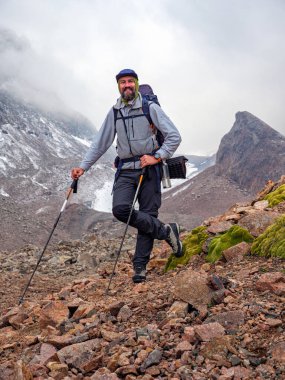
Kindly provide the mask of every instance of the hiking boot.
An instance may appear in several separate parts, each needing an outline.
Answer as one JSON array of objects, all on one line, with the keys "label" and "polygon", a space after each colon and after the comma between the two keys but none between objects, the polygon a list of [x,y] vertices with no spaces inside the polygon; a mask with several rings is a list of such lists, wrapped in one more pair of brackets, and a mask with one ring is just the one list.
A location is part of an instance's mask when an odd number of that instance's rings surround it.
[{"label": "hiking boot", "polygon": [[134,267],[134,272],[135,272],[133,277],[132,278],[134,283],[138,283],[145,282],[146,280],[146,268],[144,267],[136,267],[135,269]]},{"label": "hiking boot", "polygon": [[177,223],[170,223],[165,225],[168,231],[168,236],[165,240],[170,246],[172,248],[174,256],[177,257],[182,257],[183,254],[182,249],[182,243],[179,238],[179,227]]}]

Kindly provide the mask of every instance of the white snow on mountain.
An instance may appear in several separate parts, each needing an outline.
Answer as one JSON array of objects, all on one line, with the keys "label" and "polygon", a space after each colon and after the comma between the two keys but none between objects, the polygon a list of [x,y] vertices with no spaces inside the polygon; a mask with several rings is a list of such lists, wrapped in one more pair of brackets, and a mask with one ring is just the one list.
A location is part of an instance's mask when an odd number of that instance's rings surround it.
[{"label": "white snow on mountain", "polygon": [[0,195],[1,195],[5,197],[9,197],[9,194],[5,192],[1,187],[0,189]]},{"label": "white snow on mountain", "polygon": [[92,146],[91,145],[91,142],[88,140],[81,138],[80,138],[76,136],[72,135],[73,138],[77,141],[78,141],[84,145],[88,147]]},{"label": "white snow on mountain", "polygon": [[[102,188],[97,189],[94,194],[94,199],[92,202],[92,208],[97,211],[112,213],[112,197],[113,179],[109,180],[109,178],[105,183]],[[162,194],[180,185],[188,180],[198,174],[198,168],[191,163],[187,162],[186,165],[187,172],[186,175],[186,179],[171,179],[171,188],[165,189],[162,188]],[[188,187],[189,185],[185,186]]]}]

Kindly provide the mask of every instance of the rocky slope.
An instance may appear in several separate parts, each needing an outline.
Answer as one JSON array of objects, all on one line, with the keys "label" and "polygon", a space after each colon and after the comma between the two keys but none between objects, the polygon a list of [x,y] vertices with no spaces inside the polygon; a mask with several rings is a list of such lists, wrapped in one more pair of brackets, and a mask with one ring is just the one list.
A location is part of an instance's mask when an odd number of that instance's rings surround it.
[{"label": "rocky slope", "polygon": [[[203,244],[203,252],[190,258],[189,262],[165,273],[164,269],[170,253],[169,248],[164,242],[156,242],[148,270],[148,282],[136,285],[131,283],[132,270],[131,259],[134,252],[134,234],[128,235],[109,294],[105,295],[114,259],[120,240],[116,236],[122,225],[114,220],[110,235],[105,235],[101,228],[97,233],[86,236],[84,240],[62,242],[47,251],[22,305],[16,306],[17,301],[29,277],[38,255],[36,247],[30,246],[12,253],[1,252],[1,270],[0,367],[0,379],[78,379],[92,380],[141,379],[145,380],[160,379],[194,380],[215,379],[225,380],[252,379],[285,379],[285,315],[284,311],[285,291],[285,261],[275,257],[268,258],[251,255],[251,244],[242,243],[225,250],[221,259],[211,264],[205,261],[209,243]],[[284,176],[278,183],[271,183],[259,193],[258,197],[245,204],[235,204],[224,214],[205,220],[204,227],[212,239],[217,238],[234,225],[245,228],[255,237],[262,235],[273,222],[285,212],[284,188],[285,180]],[[275,205],[268,207],[273,198],[279,202]],[[284,232],[278,238],[285,240]],[[186,242],[188,233],[183,234]]]},{"label": "rocky slope", "polygon": [[[70,169],[81,161],[82,157],[90,144],[90,140],[97,132],[90,122],[80,115],[69,110],[59,114],[45,111],[14,97],[1,90],[0,95],[0,230],[1,243],[4,249],[19,247],[26,243],[41,243],[46,237],[46,233],[51,227],[63,202],[63,194],[71,182],[70,175]],[[82,186],[76,199],[91,205],[96,190],[102,187],[106,181],[113,177],[112,161],[115,151],[111,149],[90,172],[86,179],[81,182],[87,186]]]},{"label": "rocky slope", "polygon": [[235,182],[225,175],[216,175],[214,165],[183,184],[164,194],[162,206],[160,210],[161,218],[165,221],[175,220],[185,227],[189,229],[193,228],[201,223],[206,218],[222,212],[235,202],[250,200],[252,196],[247,190],[242,188]]}]

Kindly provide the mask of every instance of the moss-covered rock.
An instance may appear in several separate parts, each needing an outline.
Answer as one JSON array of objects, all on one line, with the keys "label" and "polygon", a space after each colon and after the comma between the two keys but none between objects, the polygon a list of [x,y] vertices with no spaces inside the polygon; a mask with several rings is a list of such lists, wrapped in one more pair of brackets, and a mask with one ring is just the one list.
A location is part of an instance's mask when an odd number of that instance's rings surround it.
[{"label": "moss-covered rock", "polygon": [[220,259],[223,251],[243,241],[249,243],[253,241],[254,239],[252,235],[246,229],[241,227],[237,225],[233,225],[227,232],[212,239],[211,244],[210,242],[208,253],[206,257],[206,261],[213,263]]},{"label": "moss-covered rock", "polygon": [[269,206],[272,207],[284,201],[285,201],[285,184],[279,187],[274,191],[268,194],[263,198],[266,200],[268,200]]},{"label": "moss-covered rock", "polygon": [[201,226],[192,230],[190,234],[187,235],[183,241],[183,256],[179,258],[175,257],[172,253],[167,262],[165,267],[165,271],[171,270],[176,268],[178,264],[186,265],[189,261],[192,256],[198,254],[202,252],[202,246],[204,242],[208,238],[208,234],[206,232],[206,227]]},{"label": "moss-covered rock", "polygon": [[252,246],[251,252],[260,256],[271,257],[278,257],[285,258],[285,215],[278,219],[275,223],[266,229],[264,233],[259,236],[254,242]]}]

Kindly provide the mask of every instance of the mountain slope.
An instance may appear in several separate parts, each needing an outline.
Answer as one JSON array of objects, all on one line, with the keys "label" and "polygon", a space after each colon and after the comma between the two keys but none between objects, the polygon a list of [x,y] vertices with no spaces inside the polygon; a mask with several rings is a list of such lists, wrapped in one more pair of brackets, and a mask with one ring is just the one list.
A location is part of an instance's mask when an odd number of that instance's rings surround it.
[{"label": "mountain slope", "polygon": [[[70,169],[79,163],[91,142],[91,138],[96,135],[97,131],[88,120],[79,114],[70,111],[61,114],[57,113],[46,112],[11,95],[4,91],[0,91],[0,231],[4,249],[15,248],[27,243],[42,242],[43,236],[46,236],[46,229],[51,228],[53,221],[58,213],[64,198],[64,193],[71,182],[70,175]],[[112,162],[114,155],[114,148],[111,148],[100,160],[81,183],[89,182],[88,188],[81,187],[78,198],[91,203],[94,192],[103,186],[106,180],[113,178]]]},{"label": "mountain slope", "polygon": [[[245,201],[259,189],[263,186],[268,179],[275,180],[285,173],[285,137],[248,112],[237,112],[236,120],[230,132],[222,138],[216,157],[216,164],[185,183],[165,194],[161,212],[165,220],[171,218],[171,213],[175,213],[176,219],[190,229],[209,216],[223,212],[225,208],[236,202]],[[192,215],[189,220],[188,215]]]}]

